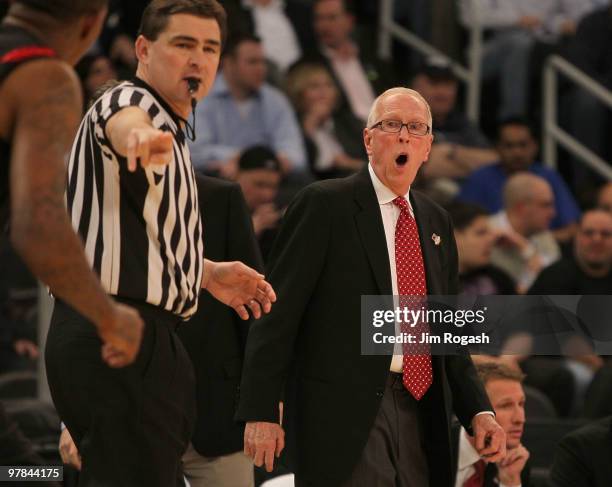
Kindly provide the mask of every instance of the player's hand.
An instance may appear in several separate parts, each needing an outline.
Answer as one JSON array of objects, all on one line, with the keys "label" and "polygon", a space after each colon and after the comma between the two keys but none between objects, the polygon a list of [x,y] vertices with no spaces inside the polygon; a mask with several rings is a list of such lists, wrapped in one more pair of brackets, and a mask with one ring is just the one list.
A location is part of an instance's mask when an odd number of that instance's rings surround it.
[{"label": "player's hand", "polygon": [[173,155],[173,135],[169,132],[164,131],[150,127],[139,127],[131,129],[127,139],[127,163],[129,171],[134,172],[137,168],[138,162],[144,168],[150,165],[167,165],[172,161]]},{"label": "player's hand", "polygon": [[59,449],[62,461],[64,464],[72,466],[80,471],[81,469],[81,458],[77,448],[67,428],[63,428],[65,429],[61,432],[59,444]]},{"label": "player's hand", "polygon": [[119,303],[113,303],[113,312],[111,318],[103,323],[98,330],[100,337],[104,343],[102,347],[102,358],[108,365],[115,368],[119,367],[123,367],[132,363],[135,359],[139,351],[142,338],[144,323],[137,311],[132,308]]},{"label": "player's hand", "polygon": [[474,433],[475,443],[475,447],[480,456],[487,462],[497,462],[504,458],[506,454],[506,436],[504,431],[491,414],[477,414],[472,420],[472,428]]},{"label": "player's hand", "polygon": [[262,314],[270,311],[272,304],[277,298],[271,285],[264,280],[264,276],[253,269],[238,261],[230,262],[215,262],[205,259],[204,276],[201,286],[207,290],[218,300],[234,309],[241,318],[245,320],[249,318],[248,307],[255,318],[259,318]]},{"label": "player's hand", "polygon": [[283,429],[278,423],[262,422],[247,422],[245,427],[244,438],[244,453],[253,460],[254,465],[259,467],[265,464],[266,471],[271,472],[273,469],[275,457],[279,457],[285,445],[285,434]]}]

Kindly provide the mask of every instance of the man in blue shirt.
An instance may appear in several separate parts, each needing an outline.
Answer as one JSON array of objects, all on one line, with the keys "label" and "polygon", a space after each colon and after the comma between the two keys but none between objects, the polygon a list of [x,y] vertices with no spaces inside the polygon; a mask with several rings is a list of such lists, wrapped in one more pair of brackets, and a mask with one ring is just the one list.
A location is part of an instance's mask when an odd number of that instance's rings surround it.
[{"label": "man in blue shirt", "polygon": [[499,124],[497,134],[497,148],[500,158],[498,163],[484,167],[473,172],[462,185],[458,198],[462,201],[476,203],[484,207],[491,213],[496,213],[503,208],[502,189],[509,176],[520,171],[529,171],[545,179],[551,186],[554,194],[556,215],[551,224],[555,237],[560,241],[565,241],[571,238],[575,232],[577,220],[580,216],[580,211],[574,198],[559,173],[536,162],[538,147],[531,128],[528,123],[519,118],[509,118]]},{"label": "man in blue shirt", "polygon": [[237,161],[242,151],[256,145],[268,146],[277,156],[285,174],[305,171],[307,166],[304,144],[299,126],[291,105],[283,93],[266,83],[266,62],[260,39],[251,35],[243,35],[228,42],[223,61],[223,72],[218,75],[210,95],[203,101],[197,112],[196,118],[197,138],[190,146],[191,156],[195,168],[207,172],[217,172],[224,177],[233,178],[237,170]]}]

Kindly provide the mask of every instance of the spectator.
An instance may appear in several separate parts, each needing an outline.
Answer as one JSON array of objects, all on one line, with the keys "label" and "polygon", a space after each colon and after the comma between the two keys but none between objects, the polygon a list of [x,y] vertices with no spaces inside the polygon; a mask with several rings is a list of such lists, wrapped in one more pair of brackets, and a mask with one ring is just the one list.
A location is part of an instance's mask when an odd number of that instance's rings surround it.
[{"label": "spectator", "polygon": [[512,174],[522,171],[528,171],[545,179],[553,189],[555,205],[555,215],[551,224],[556,239],[560,241],[567,241],[573,236],[580,213],[574,198],[559,174],[555,171],[536,162],[538,146],[529,124],[519,118],[510,118],[500,123],[498,127],[496,148],[499,154],[499,162],[474,171],[462,185],[458,199],[479,204],[492,213],[498,212],[502,207],[502,189],[506,181]]},{"label": "spectator", "polygon": [[556,447],[554,460],[550,474],[550,487],[608,487],[612,476],[612,431],[612,417],[607,417],[582,427],[565,436]]},{"label": "spectator", "polygon": [[585,212],[582,216],[574,242],[573,256],[565,257],[543,270],[529,291],[532,294],[549,294],[572,295],[593,294],[597,295],[612,294],[612,215],[604,210],[596,209]]},{"label": "spectator", "polygon": [[274,241],[279,223],[283,212],[278,209],[275,203],[281,178],[281,168],[280,163],[272,151],[262,146],[255,146],[244,151],[239,159],[236,179],[242,190],[246,203],[251,215],[254,231],[259,244],[262,255],[265,261]]},{"label": "spectator", "polygon": [[232,178],[236,173],[238,159],[242,150],[253,145],[264,145],[272,148],[280,162],[284,173],[305,171],[307,167],[304,145],[297,120],[288,100],[280,91],[265,82],[267,69],[261,41],[255,36],[243,35],[229,41],[222,62],[223,71],[218,75],[210,94],[202,103],[196,115],[197,139],[190,146],[194,167],[207,172],[217,171],[224,177]]},{"label": "spectator", "polygon": [[611,213],[612,215],[612,182],[608,182],[608,183],[602,186],[599,190],[597,198],[597,206],[602,209]]},{"label": "spectator", "polygon": [[99,88],[109,81],[117,78],[117,72],[111,59],[101,54],[90,54],[82,58],[75,68],[75,69],[80,78],[83,89],[84,106],[87,107],[93,96]]},{"label": "spectator", "polygon": [[298,114],[312,171],[320,178],[345,176],[356,171],[362,167],[367,159],[361,135],[364,126],[354,117],[350,111],[339,106],[338,90],[332,77],[324,64],[300,63],[292,68],[287,77],[286,90]]},{"label": "spectator", "polygon": [[481,207],[470,204],[456,202],[448,210],[453,222],[454,232],[458,250],[459,266],[459,280],[461,293],[468,295],[515,294],[516,286],[511,277],[505,272],[491,264],[491,257],[495,236],[489,221],[489,214]]},{"label": "spectator", "polygon": [[454,456],[457,466],[454,487],[471,487],[518,486],[529,487],[530,469],[528,464],[529,452],[521,443],[521,439],[525,425],[525,395],[522,385],[524,375],[500,363],[483,363],[475,365],[477,372],[483,382],[489,399],[495,411],[497,420],[506,433],[507,456],[497,464],[485,462],[475,450],[475,438],[469,435],[463,427],[453,431]]},{"label": "spectator", "polygon": [[434,134],[434,144],[428,161],[423,168],[426,177],[462,178],[468,176],[472,171],[495,161],[498,156],[477,126],[467,119],[457,105],[458,80],[450,67],[444,60],[435,58],[428,58],[413,79],[412,86],[415,90],[419,91],[428,102],[432,111]]},{"label": "spectator", "polygon": [[591,0],[534,1],[530,0],[481,0],[478,4],[478,13],[473,11],[474,3],[469,0],[459,0],[461,23],[468,29],[477,23],[485,30],[482,58],[482,75],[484,79],[499,77],[501,96],[501,104],[498,114],[501,119],[513,116],[526,116],[529,100],[529,60],[536,41],[549,44],[554,43],[562,36],[571,35],[575,32],[577,22],[591,7]]},{"label": "spectator", "polygon": [[560,258],[560,249],[552,234],[548,229],[555,212],[554,207],[554,197],[551,187],[544,178],[528,173],[518,173],[509,178],[503,189],[504,208],[490,219],[493,227],[501,233],[493,251],[491,261],[509,274],[517,283],[519,292],[524,293],[534,281],[540,270]]},{"label": "spectator", "polygon": [[317,60],[327,64],[334,76],[342,94],[342,103],[347,105],[355,117],[365,123],[375,97],[395,84],[395,76],[390,65],[377,59],[376,54],[364,46],[359,46],[352,38],[355,20],[348,0],[315,0],[313,5],[314,29],[318,47],[305,55],[310,60]]},{"label": "spectator", "polygon": [[[587,295],[603,295],[612,294],[612,217],[608,212],[599,209],[585,212],[580,222],[577,234],[575,238],[573,254],[560,260],[543,270],[529,291],[530,294]],[[564,342],[565,366],[573,374],[575,383],[574,410],[578,411],[582,406],[585,393],[595,374],[603,366],[603,359],[595,353],[591,344],[578,335]]]},{"label": "spectator", "polygon": [[262,41],[263,50],[267,58],[283,73],[296,61],[300,58],[302,53],[297,34],[291,19],[287,13],[285,3],[279,0],[243,0],[242,3],[251,14],[254,26],[254,32]]},{"label": "spectator", "polygon": [[[606,88],[612,91],[612,50],[608,48],[612,42],[612,4],[591,13],[580,22],[576,33],[569,46],[568,58],[571,62]],[[585,90],[579,87],[574,87],[565,97],[564,110],[567,114],[568,131],[591,150],[605,160],[609,160],[609,154],[610,146],[608,137],[610,120],[609,110],[603,102]],[[574,183],[576,188],[588,190],[597,179],[581,160],[573,159]]]}]

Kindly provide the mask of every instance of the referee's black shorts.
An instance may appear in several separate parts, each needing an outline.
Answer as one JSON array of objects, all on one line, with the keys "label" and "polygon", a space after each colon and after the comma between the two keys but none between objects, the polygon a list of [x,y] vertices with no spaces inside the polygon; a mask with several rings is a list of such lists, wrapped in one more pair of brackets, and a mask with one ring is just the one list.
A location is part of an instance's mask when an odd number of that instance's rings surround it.
[{"label": "referee's black shorts", "polygon": [[149,305],[128,303],[137,308],[146,324],[141,349],[135,362],[129,366],[117,369],[110,368],[101,360],[101,342],[93,325],[66,304],[58,300],[55,305],[46,345],[46,368],[51,394],[57,410],[76,443],[82,458],[82,469],[79,479],[79,486],[96,487],[167,487],[176,485],[181,471],[180,460],[191,438],[196,416],[194,371],[191,362],[175,331],[180,319],[167,311]]}]

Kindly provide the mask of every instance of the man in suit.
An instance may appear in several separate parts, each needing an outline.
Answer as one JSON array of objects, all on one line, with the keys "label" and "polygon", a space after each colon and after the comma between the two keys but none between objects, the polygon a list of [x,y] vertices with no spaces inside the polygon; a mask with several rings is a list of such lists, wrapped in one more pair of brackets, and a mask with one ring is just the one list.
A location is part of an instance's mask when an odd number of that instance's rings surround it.
[{"label": "man in suit", "polygon": [[[243,321],[228,307],[215,300],[210,294],[201,292],[199,309],[190,322],[180,327],[178,333],[193,363],[196,381],[197,416],[194,435],[183,459],[184,474],[192,487],[250,487],[254,484],[252,462],[242,452],[244,425],[233,421],[249,322]],[[263,270],[263,263],[253,231],[248,209],[238,184],[196,174],[196,179],[200,209],[204,228],[204,243],[207,256],[214,261],[239,261],[259,271]]]},{"label": "man in suit", "polygon": [[[431,114],[424,99],[414,90],[396,87],[382,94],[373,104],[363,137],[370,164],[353,177],[318,182],[303,190],[288,208],[270,259],[269,277],[280,297],[272,313],[251,327],[246,352],[237,418],[246,421],[244,451],[269,470],[284,447],[284,431],[279,423],[278,406],[285,383],[294,392],[285,396],[286,423],[296,429],[287,433],[288,443],[296,442],[295,460],[296,485],[322,487],[451,485],[452,479],[449,424],[452,409],[466,428],[474,433],[478,452],[490,461],[499,461],[505,453],[505,434],[493,417],[492,408],[467,352],[446,356],[419,355],[416,362],[407,356],[362,355],[359,327],[361,295],[455,294],[457,290],[457,254],[450,218],[440,207],[409,188],[423,162],[427,159],[431,146]],[[407,264],[416,266],[417,271],[410,274]],[[295,372],[288,378],[291,364]]]},{"label": "man in suit", "polygon": [[612,476],[612,417],[608,416],[574,431],[561,440],[557,447],[550,475],[550,487],[609,487]]},{"label": "man in suit", "polygon": [[499,464],[485,464],[474,447],[474,439],[461,427],[453,428],[452,433],[453,450],[456,467],[455,487],[528,487],[529,483],[528,450],[520,443],[525,423],[525,396],[522,385],[524,375],[519,371],[510,369],[507,365],[492,362],[476,364],[476,368],[479,376],[484,383],[487,394],[496,414],[496,419],[505,431],[507,455]]},{"label": "man in suit", "polygon": [[333,75],[340,90],[343,106],[348,107],[355,117],[365,122],[370,107],[375,97],[395,84],[396,77],[392,67],[387,63],[377,58],[376,52],[365,45],[358,45],[353,39],[355,19],[349,0],[314,0],[313,5],[313,26],[317,45],[304,53],[303,60],[320,62],[326,65]]}]

